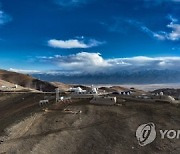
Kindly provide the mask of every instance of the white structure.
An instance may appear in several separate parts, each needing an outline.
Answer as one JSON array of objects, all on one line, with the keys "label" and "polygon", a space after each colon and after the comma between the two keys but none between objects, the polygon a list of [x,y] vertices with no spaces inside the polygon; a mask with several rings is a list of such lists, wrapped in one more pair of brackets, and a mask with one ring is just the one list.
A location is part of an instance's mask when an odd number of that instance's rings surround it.
[{"label": "white structure", "polygon": [[168,101],[172,104],[176,105],[180,105],[180,101],[179,100],[175,100],[175,98],[171,96],[166,97],[168,98]]},{"label": "white structure", "polygon": [[104,105],[112,105],[116,104],[117,100],[116,97],[101,97],[97,96],[99,97],[95,97],[89,102],[93,104]]},{"label": "white structure", "polygon": [[72,102],[71,97],[62,97],[64,96],[60,97],[59,101],[57,102],[61,102],[70,103]]},{"label": "white structure", "polygon": [[0,89],[3,90],[10,90],[12,88],[2,85]]},{"label": "white structure", "polygon": [[98,90],[99,89],[95,88],[92,84],[90,93],[94,94],[98,94]]},{"label": "white structure", "polygon": [[49,104],[49,100],[40,100],[39,102],[39,106],[45,106]]},{"label": "white structure", "polygon": [[130,95],[131,93],[131,91],[124,91],[119,93],[122,95]]},{"label": "white structure", "polygon": [[169,103],[172,103],[176,100],[171,96],[169,96],[168,95],[167,100],[171,102]]},{"label": "white structure", "polygon": [[68,103],[72,102],[71,99],[71,97],[67,97],[61,96],[60,98],[60,91],[58,87],[56,90],[56,103],[64,102],[68,102]]},{"label": "white structure", "polygon": [[162,92],[160,92],[159,95],[162,96],[165,94]]},{"label": "white structure", "polygon": [[5,86],[1,86],[1,88],[8,88]]},{"label": "white structure", "polygon": [[88,90],[84,90],[80,87],[74,88],[70,88],[70,90],[73,94],[84,95],[89,95],[90,93],[90,95],[94,94],[98,94],[98,89],[96,88],[92,85],[90,90],[86,91]]},{"label": "white structure", "polygon": [[87,91],[82,89],[81,87],[76,87],[78,88],[70,88],[70,91],[75,93],[78,94],[82,94],[87,92]]}]

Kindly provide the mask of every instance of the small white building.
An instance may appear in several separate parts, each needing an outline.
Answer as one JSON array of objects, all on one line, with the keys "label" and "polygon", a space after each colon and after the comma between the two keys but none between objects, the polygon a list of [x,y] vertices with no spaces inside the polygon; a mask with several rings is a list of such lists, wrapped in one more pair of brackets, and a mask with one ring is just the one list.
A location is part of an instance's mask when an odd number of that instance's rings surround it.
[{"label": "small white building", "polygon": [[81,94],[86,93],[86,90],[84,90],[80,87],[76,87],[78,88],[70,88],[70,91],[73,92],[77,94]]},{"label": "small white building", "polygon": [[169,103],[173,103],[175,101],[174,97],[170,96],[169,97],[168,95],[167,100],[171,102]]},{"label": "small white building", "polygon": [[0,87],[1,90],[9,90],[11,88],[3,85]]},{"label": "small white building", "polygon": [[98,94],[98,89],[96,88],[92,85],[91,88],[92,89],[88,92],[86,93],[93,94]]},{"label": "small white building", "polygon": [[159,95],[162,96],[165,94],[162,92],[160,92]]},{"label": "small white building", "polygon": [[8,87],[2,85],[2,86],[0,87],[4,89]]},{"label": "small white building", "polygon": [[39,102],[39,106],[42,106],[40,107],[45,106],[49,104],[49,100],[40,100]]},{"label": "small white building", "polygon": [[95,97],[89,102],[93,104],[104,105],[115,105],[117,101],[117,98],[115,97],[103,97],[97,96],[99,97]]}]

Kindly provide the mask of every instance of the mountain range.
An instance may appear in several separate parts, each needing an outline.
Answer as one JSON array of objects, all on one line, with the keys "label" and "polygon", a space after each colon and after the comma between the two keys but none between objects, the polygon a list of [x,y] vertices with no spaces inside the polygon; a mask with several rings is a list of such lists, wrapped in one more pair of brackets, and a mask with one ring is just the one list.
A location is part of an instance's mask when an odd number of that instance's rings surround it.
[{"label": "mountain range", "polygon": [[51,81],[51,82],[55,81],[60,82],[72,84],[128,84],[126,83],[133,84],[146,84],[165,83],[180,83],[180,71],[174,70],[151,70],[135,71],[137,70],[132,71],[124,70],[125,71],[120,71],[117,73],[112,73],[110,74],[106,73],[86,74],[88,73],[80,74],[74,74],[50,73],[51,74],[45,73],[39,73],[33,74],[31,75],[42,80]]}]

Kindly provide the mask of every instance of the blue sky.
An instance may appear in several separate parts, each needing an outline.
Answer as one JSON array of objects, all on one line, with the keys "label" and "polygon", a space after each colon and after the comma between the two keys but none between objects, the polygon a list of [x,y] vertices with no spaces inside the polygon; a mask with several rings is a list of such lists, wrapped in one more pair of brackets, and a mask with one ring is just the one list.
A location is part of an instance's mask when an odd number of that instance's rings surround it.
[{"label": "blue sky", "polygon": [[139,69],[179,69],[180,63],[180,0],[12,0],[0,0],[0,68],[14,71],[25,72],[53,72],[57,71],[68,72],[89,72],[87,73],[102,72],[109,70],[115,72],[124,69],[138,68]]}]

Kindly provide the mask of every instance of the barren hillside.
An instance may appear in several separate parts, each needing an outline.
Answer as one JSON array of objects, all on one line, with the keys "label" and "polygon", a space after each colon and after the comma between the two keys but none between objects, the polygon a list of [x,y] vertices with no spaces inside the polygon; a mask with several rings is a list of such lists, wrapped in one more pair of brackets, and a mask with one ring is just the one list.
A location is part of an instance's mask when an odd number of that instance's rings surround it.
[{"label": "barren hillside", "polygon": [[65,91],[69,90],[69,89],[71,86],[70,85],[59,82],[51,82],[54,86],[58,87],[60,90]]},{"label": "barren hillside", "polygon": [[[139,146],[135,136],[136,129],[139,125],[150,122],[154,122],[157,129],[179,129],[180,118],[179,120],[180,113],[178,108],[169,104],[155,103],[157,104],[141,102],[126,102],[125,104],[118,106],[98,106],[89,104],[87,101],[77,103],[53,110],[49,110],[49,112],[42,111],[38,105],[38,100],[43,98],[43,94],[28,94],[24,96],[21,95],[1,96],[0,105],[0,123],[4,125],[0,125],[0,142],[1,140],[0,149],[1,153],[18,153],[49,154],[55,154],[57,153],[68,154],[72,153],[77,154],[118,154],[122,153],[126,154],[139,153],[146,153],[150,152],[154,154],[163,154],[167,153],[178,154],[180,151],[180,140],[167,140],[169,139],[162,140],[158,135],[154,142],[144,147]],[[74,111],[72,112],[82,111],[82,113],[74,114],[70,112],[64,112],[65,107],[67,111]]]},{"label": "barren hillside", "polygon": [[176,99],[180,99],[180,89],[166,88],[162,89],[158,89],[151,92],[154,93],[158,93],[162,92],[166,95],[170,95],[176,98]]},{"label": "barren hillside", "polygon": [[34,89],[38,90],[47,91],[55,91],[53,90],[57,87],[45,81],[42,81],[32,77],[30,75],[24,74],[13,72],[8,71],[4,70],[0,70],[0,79],[11,83],[20,85],[20,86]]}]

